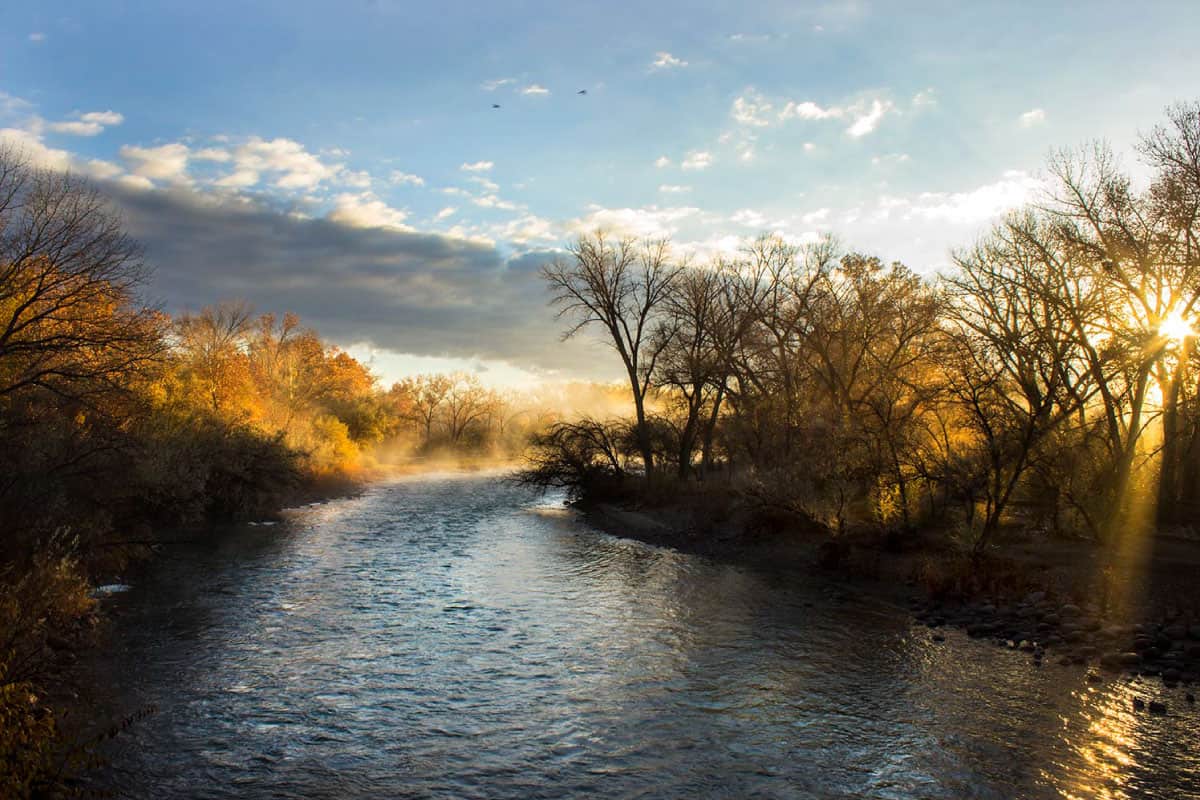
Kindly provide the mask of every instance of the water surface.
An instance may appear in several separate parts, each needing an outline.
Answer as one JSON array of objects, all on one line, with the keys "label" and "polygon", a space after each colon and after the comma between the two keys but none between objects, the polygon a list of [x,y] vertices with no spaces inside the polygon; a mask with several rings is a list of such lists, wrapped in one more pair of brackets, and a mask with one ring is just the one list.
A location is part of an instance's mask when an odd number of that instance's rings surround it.
[{"label": "water surface", "polygon": [[[941,645],[897,608],[803,573],[765,573],[610,537],[561,507],[561,497],[536,495],[491,475],[439,475],[375,485],[363,496],[291,513],[286,524],[213,535],[208,542],[174,549],[131,589],[104,601],[117,611],[109,647],[89,668],[110,707],[128,712],[153,703],[158,711],[113,741],[101,783],[131,797],[793,798],[1200,797],[1200,715],[1183,704],[1183,694],[1148,684],[1088,686],[1080,668],[1032,667],[1027,658],[951,632]],[[1171,716],[1134,715],[1129,706],[1131,694],[1168,700]]]}]

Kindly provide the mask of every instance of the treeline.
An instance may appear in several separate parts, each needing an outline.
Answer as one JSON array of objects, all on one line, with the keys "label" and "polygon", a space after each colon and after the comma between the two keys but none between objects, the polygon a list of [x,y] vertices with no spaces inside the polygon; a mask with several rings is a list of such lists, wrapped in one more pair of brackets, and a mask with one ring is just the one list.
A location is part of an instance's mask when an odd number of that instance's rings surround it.
[{"label": "treeline", "polygon": [[948,274],[922,277],[904,265],[842,250],[832,238],[798,248],[774,236],[756,239],[736,258],[694,264],[675,258],[668,243],[583,237],[543,272],[570,333],[593,327],[613,344],[634,400],[627,418],[612,420],[584,418],[555,425],[540,439],[526,478],[595,493],[648,482],[660,490],[721,475],[764,504],[791,509],[838,531],[853,523],[900,529],[926,524],[956,525],[981,550],[1006,523],[1109,542],[1139,525],[1195,522],[1200,514],[1200,373],[1193,329],[1200,289],[1200,104],[1169,108],[1166,122],[1141,139],[1137,154],[1150,177],[1139,186],[1104,145],[1057,153],[1049,160],[1047,192],[1035,204],[1010,214],[974,245],[956,252]]}]

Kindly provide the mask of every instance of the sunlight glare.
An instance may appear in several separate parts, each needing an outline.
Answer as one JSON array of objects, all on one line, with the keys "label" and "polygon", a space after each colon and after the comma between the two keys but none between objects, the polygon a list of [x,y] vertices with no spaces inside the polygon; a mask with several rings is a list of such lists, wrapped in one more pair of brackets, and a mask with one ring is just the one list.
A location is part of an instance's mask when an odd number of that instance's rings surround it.
[{"label": "sunlight glare", "polygon": [[1162,322],[1159,327],[1160,335],[1177,343],[1196,335],[1196,331],[1182,316],[1179,312],[1171,312]]}]

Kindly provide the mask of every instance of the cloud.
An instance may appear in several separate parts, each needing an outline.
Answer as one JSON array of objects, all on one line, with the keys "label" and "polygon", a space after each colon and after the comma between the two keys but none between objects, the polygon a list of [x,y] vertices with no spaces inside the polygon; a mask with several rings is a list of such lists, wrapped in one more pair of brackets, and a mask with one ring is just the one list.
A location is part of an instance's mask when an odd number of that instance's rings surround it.
[{"label": "cloud", "polygon": [[514,79],[510,78],[501,78],[486,81],[481,84],[481,88],[486,91],[494,91],[500,87],[514,83]]},{"label": "cloud", "polygon": [[984,222],[1031,201],[1044,188],[1043,183],[1023,171],[1011,170],[1004,173],[999,180],[966,191],[956,192],[926,192],[908,197],[882,196],[877,203],[876,219],[888,219],[894,214],[905,220],[921,220],[966,225]]},{"label": "cloud", "polygon": [[266,140],[254,135],[233,150],[233,159],[237,172],[247,179],[252,173],[262,174],[267,173],[275,176],[274,187],[287,190],[312,190],[325,181],[333,179],[343,169],[340,164],[326,164],[316,155],[308,151],[298,142],[284,138]]},{"label": "cloud", "polygon": [[667,156],[663,155],[656,159],[654,162],[655,167],[662,169],[671,165],[671,160]]},{"label": "cloud", "polygon": [[28,35],[28,41],[35,44],[40,44],[46,40],[46,35],[42,32],[33,32]]},{"label": "cloud", "polygon": [[425,184],[425,180],[419,176],[398,170],[393,170],[390,175],[390,180],[393,184],[400,185],[408,185],[422,188]]},{"label": "cloud", "polygon": [[443,208],[436,213],[434,219],[438,221],[444,220],[452,216],[458,211],[457,207],[449,206]]},{"label": "cloud", "polygon": [[[294,311],[331,341],[344,345],[361,342],[396,351],[422,355],[496,359],[583,375],[593,371],[592,344],[560,341],[561,325],[546,304],[546,292],[537,270],[557,253],[541,249],[505,258],[492,246],[455,237],[376,226],[360,227],[330,218],[304,218],[278,212],[246,199],[225,200],[184,188],[142,192],[107,183],[127,222],[128,231],[144,244],[147,261],[155,267],[150,300],[161,300],[168,310],[193,309],[225,299],[245,298],[262,311]],[[370,198],[347,197],[343,209],[370,207]],[[537,222],[528,218],[518,222],[530,236],[537,233]]]},{"label": "cloud", "polygon": [[651,64],[651,69],[663,70],[687,67],[688,62],[674,56],[670,52],[660,51],[656,53],[656,58]]},{"label": "cloud", "polygon": [[937,105],[937,100],[936,91],[932,88],[927,88],[918,92],[913,98],[911,104],[914,109],[918,109],[929,108]]},{"label": "cloud", "polygon": [[121,147],[119,152],[121,157],[130,166],[131,173],[149,180],[186,180],[190,152],[188,147],[180,143],[170,143],[155,147],[143,147],[127,145]]},{"label": "cloud", "polygon": [[846,130],[847,135],[856,138],[864,136],[874,131],[887,113],[893,110],[894,106],[890,101],[882,101],[876,98],[865,111],[857,111],[855,120]]},{"label": "cloud", "polygon": [[97,112],[89,112],[77,115],[76,119],[47,124],[47,128],[53,132],[71,135],[88,137],[95,136],[104,131],[106,127],[120,125],[124,120],[123,114],[109,110]]},{"label": "cloud", "polygon": [[708,168],[713,162],[713,158],[712,154],[706,151],[690,151],[681,163],[682,170],[702,170]]},{"label": "cloud", "polygon": [[736,224],[754,228],[761,228],[767,225],[768,219],[759,212],[752,209],[745,208],[739,210],[732,215],[730,219]]},{"label": "cloud", "polygon": [[772,105],[760,94],[753,90],[749,90],[744,94],[735,99],[731,109],[731,117],[740,124],[755,127],[765,127],[771,124],[767,116],[772,111]]},{"label": "cloud", "polygon": [[481,172],[490,171],[494,166],[494,162],[482,160],[469,163],[464,162],[464,163],[460,165],[460,170],[471,172]]},{"label": "cloud", "polygon": [[1046,119],[1046,114],[1044,110],[1040,108],[1035,108],[1023,113],[1019,117],[1019,123],[1021,127],[1026,128],[1034,127],[1045,123]]},{"label": "cloud", "polygon": [[787,120],[795,118],[807,120],[820,120],[843,117],[846,109],[835,107],[825,108],[814,102],[810,101],[799,102],[789,101],[779,113],[779,120]]},{"label": "cloud", "polygon": [[545,96],[550,94],[550,91],[541,85],[535,83],[522,88],[520,93],[523,95],[532,96]]},{"label": "cloud", "polygon": [[587,215],[566,222],[566,229],[578,235],[589,234],[600,229],[617,236],[632,236],[642,238],[669,238],[677,233],[681,222],[700,214],[700,209],[693,207],[664,207],[652,206],[640,208],[609,208],[591,204]]},{"label": "cloud", "polygon": [[691,186],[663,184],[658,187],[658,192],[671,194],[678,193],[685,193],[691,191]]},{"label": "cloud", "polygon": [[222,148],[203,148],[196,151],[191,155],[193,160],[207,161],[219,163],[228,162],[233,158],[229,151]]},{"label": "cloud", "polygon": [[397,230],[412,230],[405,224],[408,214],[404,211],[393,208],[371,193],[365,192],[357,194],[347,193],[338,195],[334,200],[334,207],[328,215],[329,220],[348,226],[362,228],[381,228]]},{"label": "cloud", "polygon": [[803,145],[803,150],[808,153],[813,153],[816,149],[816,144],[813,142],[805,142]]}]

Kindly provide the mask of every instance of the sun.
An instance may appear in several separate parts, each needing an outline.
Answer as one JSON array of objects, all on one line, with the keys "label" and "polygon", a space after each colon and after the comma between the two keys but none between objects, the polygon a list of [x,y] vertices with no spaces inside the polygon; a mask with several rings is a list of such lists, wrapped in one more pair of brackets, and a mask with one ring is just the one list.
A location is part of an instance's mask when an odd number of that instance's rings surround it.
[{"label": "sun", "polygon": [[1196,332],[1188,322],[1177,311],[1171,313],[1164,318],[1159,327],[1158,331],[1160,335],[1173,341],[1180,342],[1188,338],[1196,336]]}]

